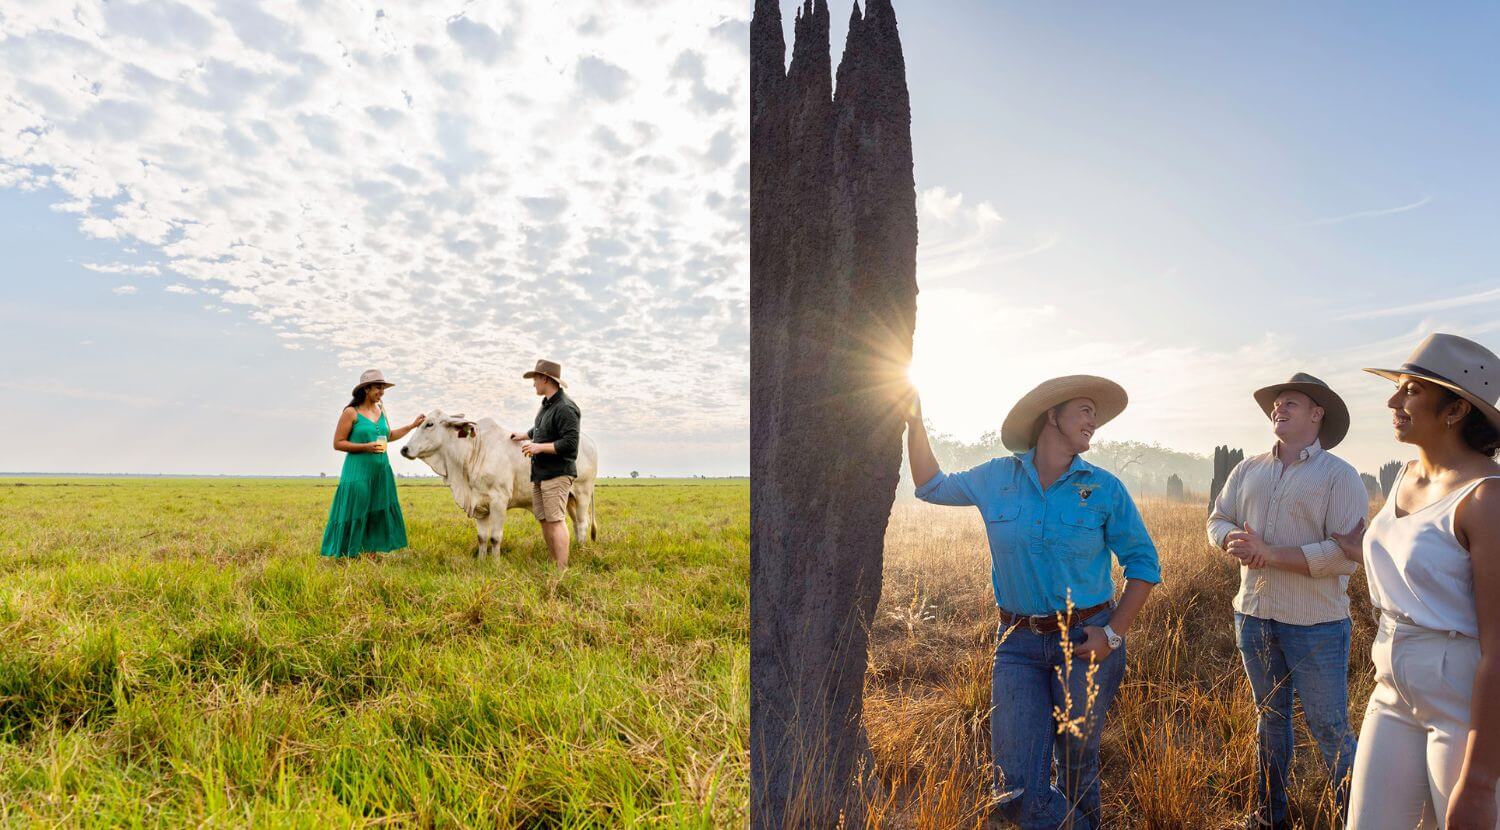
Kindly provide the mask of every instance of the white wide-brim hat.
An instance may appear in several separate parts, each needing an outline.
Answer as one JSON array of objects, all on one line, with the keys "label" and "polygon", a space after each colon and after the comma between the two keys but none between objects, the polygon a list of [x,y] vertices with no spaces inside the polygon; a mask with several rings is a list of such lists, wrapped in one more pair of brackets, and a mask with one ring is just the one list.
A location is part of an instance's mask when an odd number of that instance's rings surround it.
[{"label": "white wide-brim hat", "polygon": [[1496,428],[1500,429],[1500,383],[1500,357],[1477,342],[1456,335],[1435,333],[1426,338],[1408,358],[1403,367],[1392,369],[1366,368],[1367,372],[1395,381],[1402,375],[1419,378],[1445,387],[1466,400],[1483,414]]},{"label": "white wide-brim hat", "polygon": [[1038,422],[1042,415],[1053,407],[1077,398],[1089,398],[1094,402],[1096,409],[1096,425],[1101,426],[1119,415],[1127,407],[1128,397],[1121,385],[1102,377],[1087,375],[1070,375],[1045,381],[1023,396],[1013,407],[1002,424],[1001,441],[1006,448],[1014,452],[1024,452],[1035,446],[1038,434]]}]

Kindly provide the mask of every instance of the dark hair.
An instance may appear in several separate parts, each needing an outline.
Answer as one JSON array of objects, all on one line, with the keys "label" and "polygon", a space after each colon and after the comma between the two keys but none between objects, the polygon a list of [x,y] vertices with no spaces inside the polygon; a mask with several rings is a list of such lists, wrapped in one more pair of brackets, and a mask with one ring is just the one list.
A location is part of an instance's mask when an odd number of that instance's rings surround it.
[{"label": "dark hair", "polygon": [[[1482,454],[1494,458],[1500,449],[1500,432],[1481,410],[1470,402],[1470,411],[1459,424],[1462,438],[1469,447]],[[1438,411],[1445,409],[1454,401],[1463,399],[1458,394],[1447,388],[1437,384],[1430,384],[1430,386],[1440,389],[1445,399],[1439,404]]]},{"label": "dark hair", "polygon": [[366,384],[361,386],[354,390],[351,401],[346,406],[346,408],[350,407],[357,408],[365,402],[370,384]]}]

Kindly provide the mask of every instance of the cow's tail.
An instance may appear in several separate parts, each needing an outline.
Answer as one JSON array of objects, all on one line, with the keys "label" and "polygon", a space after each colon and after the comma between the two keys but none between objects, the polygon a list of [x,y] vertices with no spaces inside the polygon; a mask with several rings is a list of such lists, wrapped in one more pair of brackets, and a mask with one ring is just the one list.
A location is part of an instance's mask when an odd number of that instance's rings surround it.
[{"label": "cow's tail", "polygon": [[597,521],[595,517],[594,502],[594,498],[591,497],[589,506],[590,538],[590,542],[597,541]]}]

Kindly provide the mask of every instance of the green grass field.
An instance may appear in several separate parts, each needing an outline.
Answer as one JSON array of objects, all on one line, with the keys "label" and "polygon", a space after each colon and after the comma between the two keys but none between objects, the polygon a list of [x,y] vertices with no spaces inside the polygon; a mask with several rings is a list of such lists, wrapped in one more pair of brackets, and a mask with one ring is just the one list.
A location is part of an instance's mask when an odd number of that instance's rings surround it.
[{"label": "green grass field", "polygon": [[411,549],[376,559],[326,561],[316,552],[336,480],[0,478],[0,824],[50,826],[354,826],[718,827],[744,824],[748,790],[748,481],[646,479],[602,482],[596,496],[600,542],[574,551],[570,571],[556,577],[534,519],[512,510],[501,557],[472,559],[473,528],[439,481],[400,481]]}]

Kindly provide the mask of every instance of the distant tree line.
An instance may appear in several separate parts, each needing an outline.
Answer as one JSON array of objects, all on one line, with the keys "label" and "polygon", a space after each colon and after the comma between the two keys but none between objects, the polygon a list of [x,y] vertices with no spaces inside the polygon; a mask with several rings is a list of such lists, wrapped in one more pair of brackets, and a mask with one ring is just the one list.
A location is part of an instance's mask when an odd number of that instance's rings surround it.
[{"label": "distant tree line", "polygon": [[[1151,496],[1211,504],[1230,472],[1245,456],[1244,449],[1216,446],[1213,456],[1175,450],[1156,443],[1147,444],[1139,441],[1105,441],[1094,444],[1084,459],[1116,475],[1136,498]],[[951,472],[965,470],[995,458],[1012,455],[1001,443],[998,431],[987,431],[976,442],[964,442],[953,436],[935,431],[929,423],[928,429],[934,453],[942,469]],[[1361,479],[1373,500],[1387,497],[1403,465],[1398,461],[1391,461],[1380,468],[1377,476],[1361,472]],[[914,499],[914,488],[904,464],[897,492],[898,501]]]},{"label": "distant tree line", "polygon": [[[1134,496],[1153,496],[1175,498],[1203,498],[1210,485],[1213,472],[1212,460],[1206,455],[1179,451],[1153,443],[1134,441],[1105,441],[1096,443],[1083,459],[1116,475]],[[985,432],[976,442],[964,442],[950,435],[934,431],[929,423],[929,434],[935,455],[942,469],[949,472],[969,469],[997,457],[1012,455],[1001,443],[998,431]],[[914,498],[914,488],[904,465],[897,495],[900,500]]]}]

